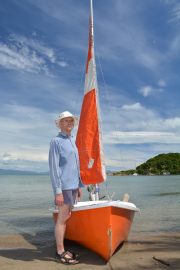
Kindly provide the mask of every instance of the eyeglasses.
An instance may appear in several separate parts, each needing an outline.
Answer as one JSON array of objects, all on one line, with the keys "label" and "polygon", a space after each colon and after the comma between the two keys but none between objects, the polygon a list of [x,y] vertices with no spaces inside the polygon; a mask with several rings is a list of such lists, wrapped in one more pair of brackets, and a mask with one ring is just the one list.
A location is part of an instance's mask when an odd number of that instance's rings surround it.
[{"label": "eyeglasses", "polygon": [[67,119],[62,119],[64,123],[69,124],[70,123],[74,124],[74,119],[69,120]]}]

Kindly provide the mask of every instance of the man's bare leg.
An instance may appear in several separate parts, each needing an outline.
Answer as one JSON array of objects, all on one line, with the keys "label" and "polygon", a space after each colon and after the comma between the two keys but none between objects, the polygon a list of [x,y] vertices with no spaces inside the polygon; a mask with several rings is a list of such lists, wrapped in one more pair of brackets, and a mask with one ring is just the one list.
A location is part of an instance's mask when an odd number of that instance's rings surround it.
[{"label": "man's bare leg", "polygon": [[64,246],[64,240],[66,228],[66,223],[69,218],[70,218],[71,214],[71,209],[69,205],[65,204],[62,204],[64,205],[59,207],[59,212],[57,221],[55,227],[55,236],[57,248],[57,253],[60,254],[65,251]]}]

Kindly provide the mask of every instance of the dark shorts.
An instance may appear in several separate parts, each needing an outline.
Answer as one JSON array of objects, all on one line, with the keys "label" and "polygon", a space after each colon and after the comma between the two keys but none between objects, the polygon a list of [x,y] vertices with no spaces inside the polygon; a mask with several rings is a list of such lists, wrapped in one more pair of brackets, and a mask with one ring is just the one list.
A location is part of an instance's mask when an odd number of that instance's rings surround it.
[{"label": "dark shorts", "polygon": [[62,190],[63,195],[64,199],[64,204],[69,204],[67,205],[73,206],[76,202],[77,197],[78,189],[74,189],[76,190]]}]

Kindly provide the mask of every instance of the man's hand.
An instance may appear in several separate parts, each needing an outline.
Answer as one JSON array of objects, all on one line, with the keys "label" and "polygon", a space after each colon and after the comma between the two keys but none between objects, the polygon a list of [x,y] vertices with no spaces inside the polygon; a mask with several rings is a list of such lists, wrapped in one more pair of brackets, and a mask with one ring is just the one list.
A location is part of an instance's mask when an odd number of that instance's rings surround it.
[{"label": "man's hand", "polygon": [[55,197],[55,204],[58,206],[62,206],[64,203],[64,198],[62,192],[61,194],[57,194]]}]

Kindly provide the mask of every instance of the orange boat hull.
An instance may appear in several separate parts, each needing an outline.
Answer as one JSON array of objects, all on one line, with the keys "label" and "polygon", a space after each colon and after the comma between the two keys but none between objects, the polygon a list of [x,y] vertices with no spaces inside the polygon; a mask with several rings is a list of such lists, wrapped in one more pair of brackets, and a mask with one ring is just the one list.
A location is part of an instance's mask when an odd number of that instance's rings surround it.
[{"label": "orange boat hull", "polygon": [[[127,239],[133,219],[135,211],[130,210],[112,206],[105,207],[92,209],[86,209],[77,211],[73,211],[70,219],[68,220],[66,234],[65,238],[71,240],[75,241],[80,244],[84,246],[98,254],[102,257],[107,261],[108,261],[115,251],[119,245]],[[54,213],[54,220],[56,221],[58,213]]]}]

